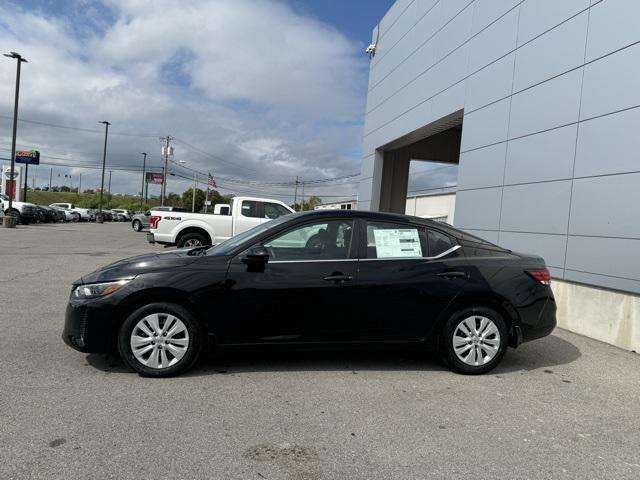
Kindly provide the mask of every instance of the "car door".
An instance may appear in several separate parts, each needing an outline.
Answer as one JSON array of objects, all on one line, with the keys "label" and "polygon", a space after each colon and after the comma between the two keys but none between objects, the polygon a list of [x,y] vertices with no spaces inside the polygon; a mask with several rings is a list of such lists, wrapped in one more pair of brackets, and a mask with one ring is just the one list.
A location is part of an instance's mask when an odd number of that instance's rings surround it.
[{"label": "car door", "polygon": [[362,306],[361,314],[369,317],[376,332],[376,341],[418,341],[429,335],[434,323],[449,303],[464,286],[468,273],[457,253],[458,246],[454,238],[439,231],[428,229],[419,224],[387,222],[381,222],[363,219],[359,225],[360,237],[358,284],[355,301]]},{"label": "car door", "polygon": [[354,311],[352,295],[356,280],[357,262],[352,248],[355,236],[354,222],[353,218],[333,219],[318,219],[294,226],[263,241],[258,246],[265,248],[269,255],[267,263],[257,264],[247,263],[247,254],[255,245],[233,258],[230,263],[227,280],[228,295],[226,300],[227,318],[219,319],[216,324],[222,343],[272,343],[327,342],[349,340],[348,322]]},{"label": "car door", "polygon": [[240,208],[234,219],[235,227],[234,235],[246,231],[255,226],[265,222],[269,220],[264,218],[264,208],[262,202],[251,200],[242,200],[241,203]]}]

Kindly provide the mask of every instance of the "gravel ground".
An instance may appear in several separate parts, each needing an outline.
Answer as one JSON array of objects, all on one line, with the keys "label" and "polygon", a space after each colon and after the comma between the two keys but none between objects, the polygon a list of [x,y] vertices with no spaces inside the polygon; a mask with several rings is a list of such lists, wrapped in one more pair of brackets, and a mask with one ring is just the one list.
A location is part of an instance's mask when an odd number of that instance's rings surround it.
[{"label": "gravel ground", "polygon": [[429,357],[399,353],[230,353],[211,357],[187,375],[170,379],[144,379],[126,369],[116,356],[85,355],[68,348],[60,339],[65,306],[73,279],[119,258],[162,249],[148,244],[126,224],[65,224],[20,227],[14,230],[0,229],[0,359],[0,478],[85,479],[89,478],[265,479],[587,478],[640,479],[640,356],[561,330],[546,338],[509,351],[501,366],[486,376],[469,377],[453,374]]}]

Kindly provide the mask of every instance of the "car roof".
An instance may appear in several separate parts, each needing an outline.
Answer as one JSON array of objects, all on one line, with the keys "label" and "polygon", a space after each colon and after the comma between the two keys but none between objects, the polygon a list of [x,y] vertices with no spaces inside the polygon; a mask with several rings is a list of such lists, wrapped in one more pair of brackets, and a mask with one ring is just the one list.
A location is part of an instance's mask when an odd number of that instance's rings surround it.
[{"label": "car roof", "polygon": [[435,221],[418,217],[408,215],[393,213],[360,210],[334,209],[322,209],[302,212],[301,211],[291,216],[315,218],[331,217],[348,218],[364,218],[378,221],[403,222],[417,223],[427,226],[440,226],[444,224]]}]

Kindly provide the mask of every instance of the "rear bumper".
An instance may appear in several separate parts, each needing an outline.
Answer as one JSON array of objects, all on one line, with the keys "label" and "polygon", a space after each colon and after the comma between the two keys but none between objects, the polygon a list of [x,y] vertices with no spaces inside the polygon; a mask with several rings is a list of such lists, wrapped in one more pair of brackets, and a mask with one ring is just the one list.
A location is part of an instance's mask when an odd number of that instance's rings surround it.
[{"label": "rear bumper", "polygon": [[550,335],[557,325],[556,313],[557,309],[554,297],[550,295],[543,304],[541,308],[536,309],[535,317],[529,312],[528,318],[523,321],[521,326],[522,332],[522,342],[526,342],[538,339]]},{"label": "rear bumper", "polygon": [[115,342],[116,320],[115,312],[111,309],[96,308],[86,304],[77,304],[69,303],[66,308],[65,321],[62,337],[63,341],[69,346],[79,351],[87,353],[107,353],[113,350]]}]

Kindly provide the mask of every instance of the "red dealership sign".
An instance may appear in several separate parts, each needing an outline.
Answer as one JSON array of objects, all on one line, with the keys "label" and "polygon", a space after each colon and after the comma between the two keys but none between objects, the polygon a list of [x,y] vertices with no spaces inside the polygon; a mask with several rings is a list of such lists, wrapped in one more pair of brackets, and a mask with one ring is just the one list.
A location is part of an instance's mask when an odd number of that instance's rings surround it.
[{"label": "red dealership sign", "polygon": [[156,173],[146,172],[146,183],[155,184],[163,184],[163,175],[160,173]]}]

